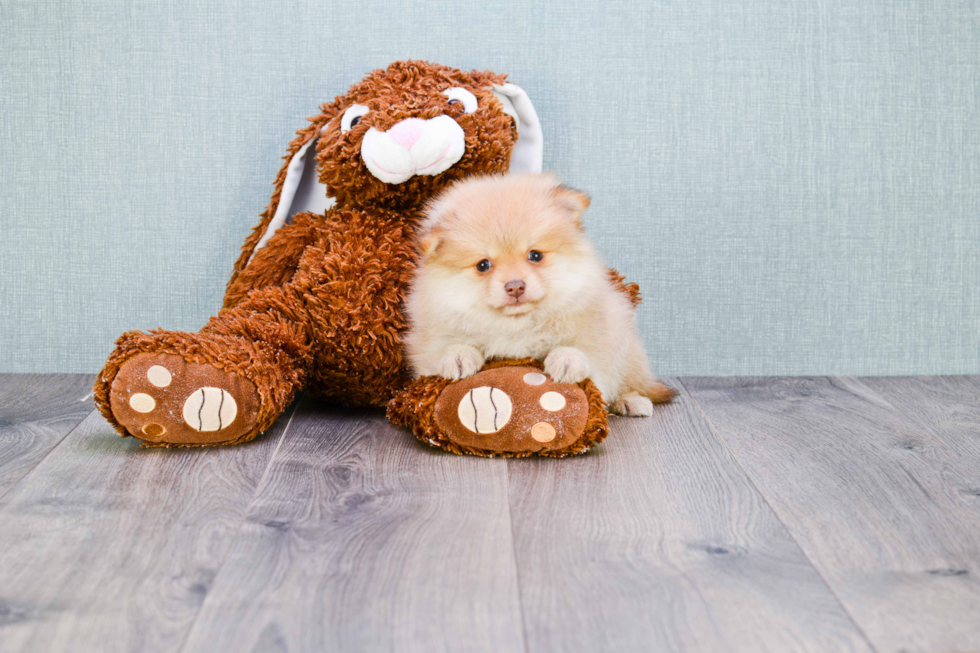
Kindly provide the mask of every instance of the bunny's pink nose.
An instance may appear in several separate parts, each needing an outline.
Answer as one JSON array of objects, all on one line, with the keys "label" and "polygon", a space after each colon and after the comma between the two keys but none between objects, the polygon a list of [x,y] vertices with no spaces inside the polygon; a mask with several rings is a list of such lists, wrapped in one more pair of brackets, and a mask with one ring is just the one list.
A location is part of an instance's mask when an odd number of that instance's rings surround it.
[{"label": "bunny's pink nose", "polygon": [[400,121],[386,132],[393,141],[406,150],[410,150],[423,134],[425,121],[415,118],[411,118]]}]

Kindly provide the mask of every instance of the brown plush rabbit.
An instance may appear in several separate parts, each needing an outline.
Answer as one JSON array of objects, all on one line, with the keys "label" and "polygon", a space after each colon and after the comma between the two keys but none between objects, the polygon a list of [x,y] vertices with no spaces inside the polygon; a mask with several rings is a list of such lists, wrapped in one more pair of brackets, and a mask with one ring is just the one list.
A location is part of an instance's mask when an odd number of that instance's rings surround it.
[{"label": "brown plush rabbit", "polygon": [[[605,436],[605,414],[593,388],[568,387],[577,400],[568,402],[582,414],[549,443],[512,434],[504,441],[482,433],[476,442],[464,428],[457,438],[438,424],[432,409],[446,385],[423,379],[411,385],[400,342],[405,323],[401,305],[417,259],[413,240],[423,205],[456,180],[475,174],[541,170],[541,129],[528,96],[498,73],[462,71],[421,61],[403,61],[374,72],[322,109],[291,143],[268,209],[245,243],[228,285],[222,310],[198,333],[162,331],[123,333],[95,384],[95,402],[118,431],[153,445],[192,446],[243,443],[269,427],[299,391],[349,405],[385,407],[396,393],[401,393],[389,412],[394,421],[409,425],[426,441],[455,451],[523,455],[535,451],[557,455],[582,450]],[[507,375],[496,368],[467,379],[469,385],[492,373],[497,389],[515,396],[514,415],[523,411],[516,389],[524,390],[525,366]]]}]

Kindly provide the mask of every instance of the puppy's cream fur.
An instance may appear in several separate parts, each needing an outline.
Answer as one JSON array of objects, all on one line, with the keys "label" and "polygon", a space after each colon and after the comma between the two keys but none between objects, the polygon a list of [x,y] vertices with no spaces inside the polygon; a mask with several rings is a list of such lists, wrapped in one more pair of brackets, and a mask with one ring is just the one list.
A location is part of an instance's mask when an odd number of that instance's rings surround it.
[{"label": "puppy's cream fur", "polygon": [[[614,413],[639,416],[652,414],[652,401],[667,401],[674,393],[653,376],[637,333],[632,305],[626,295],[614,287],[608,271],[585,236],[580,219],[590,202],[586,194],[561,186],[552,175],[511,175],[476,178],[456,184],[431,205],[419,235],[420,263],[406,304],[410,325],[405,344],[415,373],[457,379],[475,374],[487,359],[533,357],[544,361],[545,371],[557,382],[576,383],[591,377]],[[504,288],[511,281],[523,281],[524,293],[515,299]],[[477,266],[482,261],[490,261],[490,268],[482,273]]]}]

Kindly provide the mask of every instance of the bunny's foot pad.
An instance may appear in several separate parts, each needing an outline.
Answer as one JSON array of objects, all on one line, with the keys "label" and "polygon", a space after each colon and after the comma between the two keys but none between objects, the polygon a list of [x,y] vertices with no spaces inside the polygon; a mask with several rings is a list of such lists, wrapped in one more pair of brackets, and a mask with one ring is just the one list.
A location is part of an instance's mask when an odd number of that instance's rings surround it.
[{"label": "bunny's foot pad", "polygon": [[455,382],[435,376],[418,378],[393,398],[388,407],[388,417],[394,423],[410,427],[422,442],[457,453],[491,456],[525,457],[535,454],[554,457],[583,453],[606,437],[608,432],[606,412],[601,395],[592,382],[587,380],[580,384],[558,384],[543,373],[540,363],[531,359],[488,363],[477,375]]},{"label": "bunny's foot pad", "polygon": [[259,401],[254,385],[246,379],[207,364],[189,363],[177,355],[144,353],[132,357],[122,365],[111,385],[110,400],[112,414],[128,433],[150,445],[165,446],[195,446],[234,443],[251,434],[256,425]]}]

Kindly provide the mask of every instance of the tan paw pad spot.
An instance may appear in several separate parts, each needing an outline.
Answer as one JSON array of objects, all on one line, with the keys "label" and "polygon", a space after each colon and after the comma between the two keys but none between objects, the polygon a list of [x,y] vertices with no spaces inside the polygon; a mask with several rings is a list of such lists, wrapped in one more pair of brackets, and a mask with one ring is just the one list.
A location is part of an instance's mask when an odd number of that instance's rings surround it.
[{"label": "tan paw pad spot", "polygon": [[148,369],[146,376],[150,383],[155,386],[161,388],[168,387],[172,381],[172,376],[170,372],[167,368],[160,365],[154,365]]},{"label": "tan paw pad spot", "polygon": [[143,426],[141,430],[147,436],[152,438],[156,438],[161,436],[166,433],[166,429],[162,425],[154,423],[148,423]]},{"label": "tan paw pad spot", "polygon": [[532,426],[531,431],[531,437],[538,442],[546,443],[555,439],[556,435],[556,429],[550,424],[546,422],[539,422]]},{"label": "tan paw pad spot", "polygon": [[469,391],[463,396],[458,405],[457,413],[460,423],[469,431],[479,434],[495,433],[504,427],[510,419],[512,412],[512,403],[510,397],[500,389],[487,386],[482,386]]},{"label": "tan paw pad spot", "polygon": [[230,393],[220,388],[210,387],[203,387],[193,392],[186,400],[183,406],[182,415],[185,423],[196,431],[212,432],[226,428],[233,423],[237,414],[237,403]]},{"label": "tan paw pad spot", "polygon": [[155,408],[156,402],[152,396],[144,393],[136,393],[131,396],[129,400],[130,407],[135,411],[141,413],[149,413]]},{"label": "tan paw pad spot", "polygon": [[566,404],[566,399],[561,393],[550,391],[543,394],[540,398],[539,402],[542,408],[551,412],[556,412],[562,410]]},{"label": "tan paw pad spot", "polygon": [[524,374],[523,379],[524,383],[528,385],[537,386],[543,384],[547,380],[544,374],[536,372],[531,372]]}]

